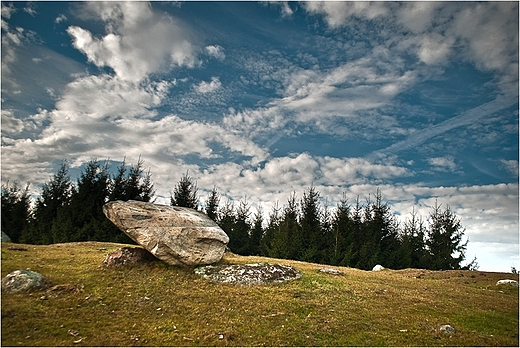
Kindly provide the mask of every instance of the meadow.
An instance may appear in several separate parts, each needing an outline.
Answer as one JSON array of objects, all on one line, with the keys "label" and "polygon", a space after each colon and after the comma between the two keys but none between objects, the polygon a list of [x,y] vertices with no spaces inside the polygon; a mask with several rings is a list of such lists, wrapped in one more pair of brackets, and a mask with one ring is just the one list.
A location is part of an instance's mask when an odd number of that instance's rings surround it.
[{"label": "meadow", "polygon": [[[17,269],[30,269],[44,275],[49,283],[49,289],[19,294],[2,293],[1,346],[519,346],[519,323],[518,288],[495,285],[499,279],[518,279],[518,275],[475,271],[431,271],[418,269],[388,270],[377,272],[338,267],[345,274],[337,275],[318,272],[325,265],[252,256],[244,257],[226,252],[221,264],[236,264],[262,262],[292,266],[304,274],[301,279],[259,286],[243,286],[213,283],[194,274],[193,269],[171,266],[159,261],[139,265],[107,268],[101,263],[108,253],[125,245],[112,243],[86,242],[46,245],[33,245],[1,243],[1,277]],[[438,331],[444,323],[453,326],[456,331],[452,336]],[[9,250],[14,245],[28,250]]]}]

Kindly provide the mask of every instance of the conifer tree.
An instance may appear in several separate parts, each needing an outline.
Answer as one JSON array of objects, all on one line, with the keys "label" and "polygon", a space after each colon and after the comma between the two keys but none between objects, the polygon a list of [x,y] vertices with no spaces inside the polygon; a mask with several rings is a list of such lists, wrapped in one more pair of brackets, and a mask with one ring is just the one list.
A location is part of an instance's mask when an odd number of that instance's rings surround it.
[{"label": "conifer tree", "polygon": [[[229,199],[223,207],[219,209],[218,215],[218,219],[217,223],[222,230],[227,234],[231,241],[231,236],[234,235],[234,231],[236,223],[236,216],[234,206],[232,202]],[[229,242],[228,245],[229,247]]]},{"label": "conifer tree", "polygon": [[[384,265],[389,268],[396,268],[398,264],[398,253],[400,246],[398,224],[388,205],[382,201],[382,196],[381,191],[377,189],[372,209],[373,213],[372,224],[371,228],[373,229],[374,237],[374,245],[376,245],[379,251],[379,260],[376,262]],[[372,267],[376,265],[375,264],[370,266]]]},{"label": "conifer tree", "polygon": [[273,206],[268,218],[268,224],[264,232],[264,234],[261,240],[260,247],[260,254],[263,256],[267,256],[275,254],[273,251],[273,241],[275,234],[279,233],[280,226],[281,220],[281,216],[280,209],[277,201],[276,204]]},{"label": "conifer tree", "polygon": [[151,174],[149,169],[145,174],[143,166],[144,160],[143,161],[140,156],[137,163],[128,169],[126,165],[126,158],[124,158],[115,175],[111,180],[109,197],[109,201],[122,200],[124,201],[133,200],[148,202],[152,199],[155,192],[153,183],[151,179]]},{"label": "conifer tree", "polygon": [[301,201],[301,219],[300,223],[301,229],[301,240],[300,259],[310,262],[318,262],[320,258],[319,252],[322,248],[322,244],[323,238],[320,221],[320,212],[319,193],[315,189],[313,185],[307,190],[309,191],[303,193],[303,197]]},{"label": "conifer tree", "polygon": [[405,222],[403,227],[401,252],[402,262],[399,268],[405,268],[409,267],[414,268],[427,268],[427,252],[425,243],[426,233],[426,228],[421,218],[417,214],[417,213],[413,207],[411,214],[411,218]]},{"label": "conifer tree", "polygon": [[194,209],[198,209],[198,205],[197,186],[192,180],[192,179],[188,174],[188,172],[186,172],[181,179],[174,189],[173,194],[170,198],[170,202],[171,206],[178,206],[190,208]]},{"label": "conifer tree", "polygon": [[257,256],[261,255],[260,248],[261,250],[261,242],[264,234],[263,223],[263,213],[261,208],[258,209],[254,217],[253,224],[251,228],[250,239],[250,255],[254,255]]},{"label": "conifer tree", "polygon": [[232,252],[236,253],[240,255],[250,255],[250,233],[251,227],[249,223],[250,207],[246,200],[241,200],[238,207],[236,211],[235,217],[234,226],[228,235],[230,240],[228,246]]},{"label": "conifer tree", "polygon": [[27,233],[28,226],[30,217],[31,217],[29,191],[29,185],[28,183],[23,191],[16,182],[11,186],[8,181],[7,184],[1,186],[1,230],[9,236],[12,242],[19,242],[23,235]]},{"label": "conifer tree", "polygon": [[205,212],[207,216],[211,219],[216,222],[218,221],[218,209],[220,201],[220,195],[217,191],[216,187],[214,186],[207,199],[205,203]]},{"label": "conifer tree", "polygon": [[461,224],[460,220],[451,210],[448,205],[443,212],[436,201],[429,218],[429,227],[427,241],[430,261],[428,268],[436,270],[448,270],[461,269],[461,263],[465,258],[465,253],[468,241],[462,244],[462,239],[465,231]]},{"label": "conifer tree", "polygon": [[298,220],[299,220],[298,205],[295,192],[289,197],[287,205],[284,208],[283,215],[280,222],[278,230],[274,235],[271,244],[270,257],[298,260],[300,259],[302,252],[302,242],[301,229]]},{"label": "conifer tree", "polygon": [[52,226],[57,216],[60,209],[69,205],[72,196],[75,192],[75,188],[70,180],[69,171],[69,166],[66,160],[63,160],[56,174],[54,174],[51,180],[43,185],[41,194],[36,202],[34,214],[34,219],[31,224],[30,229],[30,233],[24,238],[26,243],[45,244],[51,244],[54,240],[52,233]]},{"label": "conifer tree", "polygon": [[332,218],[331,233],[331,241],[329,249],[330,263],[334,265],[350,266],[350,262],[353,257],[352,252],[353,234],[351,230],[351,218],[350,207],[347,202],[346,195],[344,194],[342,199],[338,205]]}]

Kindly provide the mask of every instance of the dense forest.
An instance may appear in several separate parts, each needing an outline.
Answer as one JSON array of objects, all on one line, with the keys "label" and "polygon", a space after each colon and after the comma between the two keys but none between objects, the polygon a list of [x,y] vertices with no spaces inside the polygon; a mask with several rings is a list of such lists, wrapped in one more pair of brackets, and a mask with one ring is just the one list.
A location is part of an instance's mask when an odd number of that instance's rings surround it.
[{"label": "dense forest", "polygon": [[[320,194],[312,185],[304,192],[302,198],[298,199],[295,193],[290,194],[286,203],[280,208],[277,203],[265,220],[262,210],[252,214],[250,205],[243,199],[237,204],[229,200],[222,204],[220,195],[215,186],[206,199],[201,203],[196,182],[185,172],[173,189],[170,201],[171,206],[184,206],[202,211],[217,223],[230,237],[229,247],[232,252],[242,255],[256,255],[351,267],[368,270],[378,264],[394,269],[419,268],[438,270],[479,268],[475,260],[463,267],[467,242],[463,242],[464,230],[460,220],[447,205],[443,210],[440,204],[435,204],[425,221],[412,209],[409,219],[400,225],[379,190],[369,194],[363,203],[358,196],[351,205],[344,194],[336,208],[322,207]],[[64,160],[52,178],[42,186],[40,196],[33,202],[29,194],[29,185],[22,189],[17,183],[1,185],[1,229],[15,242],[34,244],[46,244],[79,241],[102,241],[124,243],[134,243],[131,239],[113,225],[103,214],[102,207],[106,202],[114,200],[138,200],[148,202],[155,196],[150,171],[144,172],[143,161],[139,158],[137,164],[128,167],[124,160],[115,173],[110,175],[107,161],[102,163],[96,160],[88,162],[75,183],[70,179],[68,162]]]}]

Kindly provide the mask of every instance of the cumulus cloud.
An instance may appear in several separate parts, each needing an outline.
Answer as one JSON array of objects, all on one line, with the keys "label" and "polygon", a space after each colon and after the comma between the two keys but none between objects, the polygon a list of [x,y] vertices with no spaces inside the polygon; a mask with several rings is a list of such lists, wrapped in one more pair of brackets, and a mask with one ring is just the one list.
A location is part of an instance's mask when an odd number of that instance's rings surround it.
[{"label": "cumulus cloud", "polygon": [[98,15],[106,24],[107,34],[101,38],[94,37],[88,30],[75,26],[68,27],[67,31],[72,38],[74,47],[84,53],[92,64],[102,67],[110,67],[120,79],[128,81],[139,82],[150,74],[176,66],[192,67],[196,64],[197,48],[189,39],[189,29],[170,16],[154,13],[149,4],[140,2],[106,3],[94,2],[86,5],[89,10]]},{"label": "cumulus cloud", "polygon": [[194,87],[197,92],[202,94],[215,92],[215,91],[219,89],[222,85],[219,78],[217,77],[212,77],[211,81],[210,82],[202,81],[201,83]]}]

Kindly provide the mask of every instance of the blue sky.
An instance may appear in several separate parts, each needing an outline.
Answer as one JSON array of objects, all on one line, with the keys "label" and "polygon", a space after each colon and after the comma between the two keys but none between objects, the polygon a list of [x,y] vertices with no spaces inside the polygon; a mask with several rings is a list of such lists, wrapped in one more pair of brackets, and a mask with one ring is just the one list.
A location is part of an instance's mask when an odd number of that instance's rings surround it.
[{"label": "blue sky", "polygon": [[167,203],[172,189],[186,170],[197,181],[202,201],[214,185],[224,195],[223,201],[246,199],[254,210],[261,207],[266,214],[276,202],[282,206],[294,190],[299,197],[312,183],[332,209],[345,192],[351,202],[380,190],[401,221],[408,219],[413,207],[426,219],[435,201],[450,206],[462,220],[468,239],[467,261],[476,256],[482,270],[510,271],[511,266],[519,267],[518,202],[518,3],[508,2],[171,2],[2,2],[2,181],[31,182],[35,194],[55,171],[60,159],[69,159],[74,176],[90,158],[112,159],[114,169],[123,158],[134,164],[140,155],[152,173],[159,203]]}]

